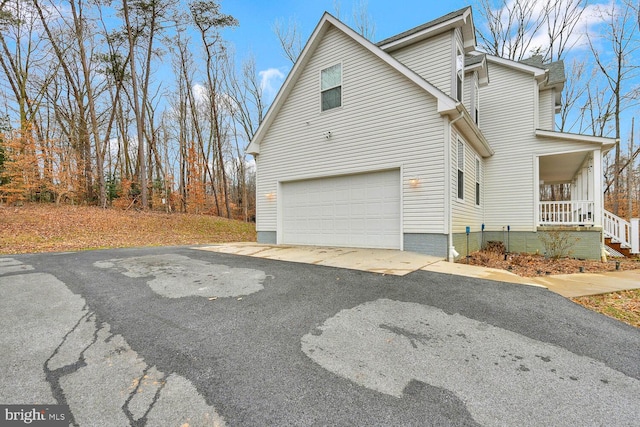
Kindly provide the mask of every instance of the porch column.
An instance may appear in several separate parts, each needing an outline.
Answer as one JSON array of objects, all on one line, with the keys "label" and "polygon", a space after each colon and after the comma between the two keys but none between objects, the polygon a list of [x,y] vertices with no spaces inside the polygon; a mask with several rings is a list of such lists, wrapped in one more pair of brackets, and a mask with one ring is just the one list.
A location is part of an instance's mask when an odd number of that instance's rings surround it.
[{"label": "porch column", "polygon": [[603,188],[603,184],[602,153],[600,149],[593,150],[593,190],[594,210],[593,214],[594,218],[594,225],[599,226],[604,226],[603,217],[604,201]]}]

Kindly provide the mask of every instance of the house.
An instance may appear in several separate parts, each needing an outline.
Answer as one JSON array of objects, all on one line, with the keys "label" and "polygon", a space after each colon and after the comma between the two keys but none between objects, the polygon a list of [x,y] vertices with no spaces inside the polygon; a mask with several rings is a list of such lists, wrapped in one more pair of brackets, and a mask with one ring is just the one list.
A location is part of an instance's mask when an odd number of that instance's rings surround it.
[{"label": "house", "polygon": [[[563,63],[542,64],[538,57],[520,63],[478,52],[471,10],[469,6],[375,44],[325,12],[270,108],[247,151],[255,156],[257,168],[257,236],[260,243],[385,248],[420,252],[452,260],[490,241],[504,241],[510,251],[545,252],[542,235],[560,227],[568,232],[574,257],[601,258],[606,221],[610,230],[626,226],[603,210],[602,157],[615,143],[614,139],[554,132],[554,116],[559,108],[564,79]],[[556,183],[571,183],[571,200],[543,202],[541,187]]]}]

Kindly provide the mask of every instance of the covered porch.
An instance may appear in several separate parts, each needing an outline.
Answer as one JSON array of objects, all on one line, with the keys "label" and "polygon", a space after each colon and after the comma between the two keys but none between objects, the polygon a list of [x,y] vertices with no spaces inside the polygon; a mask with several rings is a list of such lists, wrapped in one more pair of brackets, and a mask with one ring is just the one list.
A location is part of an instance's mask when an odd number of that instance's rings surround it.
[{"label": "covered porch", "polygon": [[603,226],[603,194],[601,174],[595,171],[602,171],[601,150],[590,150],[538,156],[538,181],[537,226]]},{"label": "covered porch", "polygon": [[537,207],[537,227],[568,227],[601,228],[603,237],[603,244],[610,241],[631,254],[640,254],[640,227],[638,218],[627,221],[605,210],[604,203],[602,179],[603,175],[601,148],[592,150],[578,151],[538,156],[537,161],[538,181],[539,185]]}]

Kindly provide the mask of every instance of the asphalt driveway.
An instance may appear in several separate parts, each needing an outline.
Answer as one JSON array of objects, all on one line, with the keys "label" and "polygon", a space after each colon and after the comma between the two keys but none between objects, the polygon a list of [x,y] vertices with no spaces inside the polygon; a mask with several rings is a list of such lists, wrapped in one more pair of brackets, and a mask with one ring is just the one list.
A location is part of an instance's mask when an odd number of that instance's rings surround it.
[{"label": "asphalt driveway", "polygon": [[545,289],[421,271],[398,276],[262,259],[174,247],[0,257],[0,404],[68,404],[74,426],[339,425],[636,425],[640,412],[640,331],[585,309]]}]

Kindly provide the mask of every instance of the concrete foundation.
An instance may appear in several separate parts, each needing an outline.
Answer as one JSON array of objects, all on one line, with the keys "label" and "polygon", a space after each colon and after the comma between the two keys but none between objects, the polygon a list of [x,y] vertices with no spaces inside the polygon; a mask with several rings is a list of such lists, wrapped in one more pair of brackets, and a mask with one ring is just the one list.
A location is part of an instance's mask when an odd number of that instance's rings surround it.
[{"label": "concrete foundation", "polygon": [[[600,259],[601,251],[602,231],[601,227],[539,227],[537,232],[512,231],[508,233],[501,231],[490,231],[469,233],[469,252],[477,251],[491,241],[502,241],[509,252],[519,252],[534,253],[551,256],[550,250],[554,242],[566,243],[567,248],[565,256],[582,259]],[[467,236],[463,233],[458,233],[453,235],[454,244],[461,257],[467,256]]]}]

